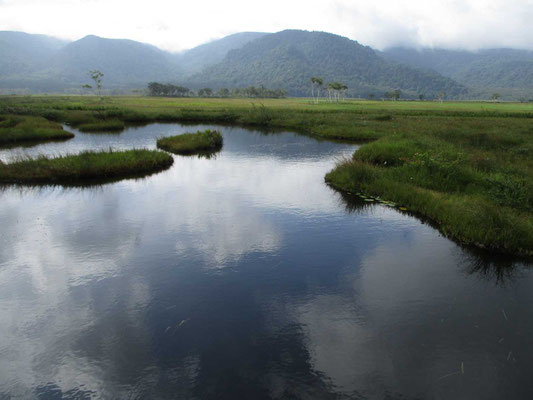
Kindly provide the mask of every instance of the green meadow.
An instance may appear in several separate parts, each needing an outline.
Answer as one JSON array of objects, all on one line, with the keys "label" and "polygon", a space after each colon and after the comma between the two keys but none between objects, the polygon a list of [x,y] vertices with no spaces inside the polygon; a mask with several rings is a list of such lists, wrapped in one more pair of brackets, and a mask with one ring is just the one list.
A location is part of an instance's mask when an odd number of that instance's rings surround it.
[{"label": "green meadow", "polygon": [[342,191],[358,193],[394,202],[416,215],[429,219],[438,226],[442,233],[462,243],[500,252],[533,256],[533,103],[467,102],[363,101],[352,100],[336,103],[321,102],[317,104],[309,99],[219,99],[73,96],[65,97],[43,96],[10,96],[0,98],[0,114],[4,120],[12,118],[34,118],[52,123],[64,123],[84,131],[119,131],[129,125],[156,122],[214,123],[290,130],[323,139],[340,139],[362,145],[352,158],[340,162],[326,177],[328,184]]}]

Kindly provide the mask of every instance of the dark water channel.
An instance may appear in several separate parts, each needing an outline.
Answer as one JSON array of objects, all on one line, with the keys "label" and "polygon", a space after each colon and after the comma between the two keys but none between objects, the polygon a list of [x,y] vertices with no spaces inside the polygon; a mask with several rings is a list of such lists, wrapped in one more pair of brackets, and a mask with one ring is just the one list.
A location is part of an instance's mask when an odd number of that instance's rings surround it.
[{"label": "dark water channel", "polygon": [[[421,221],[386,207],[348,199],[326,186],[322,178],[340,157],[352,155],[355,145],[324,142],[290,133],[266,134],[239,128],[222,128],[225,146],[215,159],[176,156],[173,168],[141,180],[131,180],[90,188],[3,188],[0,193],[0,398],[82,399],[87,398],[126,399],[533,399],[533,270],[522,264],[464,250]],[[114,135],[79,134],[71,141],[0,151],[0,159],[7,160],[20,153],[57,154],[95,148],[155,147],[155,138],[203,128],[153,124]]]}]

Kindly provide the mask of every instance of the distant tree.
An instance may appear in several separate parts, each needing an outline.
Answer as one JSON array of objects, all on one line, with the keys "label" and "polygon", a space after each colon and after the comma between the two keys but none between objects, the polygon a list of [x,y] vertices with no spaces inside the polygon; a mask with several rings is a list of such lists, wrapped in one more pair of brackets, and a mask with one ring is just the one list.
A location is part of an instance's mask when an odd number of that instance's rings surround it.
[{"label": "distant tree", "polygon": [[261,98],[269,97],[268,96],[268,90],[265,86],[261,84],[257,90],[257,96]]},{"label": "distant tree", "polygon": [[169,84],[163,84],[155,82],[150,82],[148,85],[148,95],[151,96],[174,97],[187,97],[190,93],[190,89],[182,86],[177,86]]},{"label": "distant tree", "polygon": [[84,89],[88,89],[86,90],[91,89],[92,89],[92,86],[88,84],[86,84],[81,87]]},{"label": "distant tree", "polygon": [[90,70],[88,74],[89,74],[90,78],[95,82],[95,85],[98,91],[98,94],[100,97],[101,93],[102,83],[102,79],[104,75],[101,71],[97,70]]},{"label": "distant tree", "polygon": [[424,94],[419,94],[419,96],[418,96],[420,101],[423,101],[425,97]]},{"label": "distant tree", "polygon": [[375,99],[375,95],[374,93],[370,93],[368,96],[369,101],[370,100],[374,100]]},{"label": "distant tree", "polygon": [[339,82],[331,82],[326,85],[326,88],[328,92],[328,97],[329,101],[336,101],[338,102],[341,97],[345,98],[346,92],[348,88],[347,86]]},{"label": "distant tree", "polygon": [[400,90],[397,89],[392,92],[392,97],[394,101],[397,101],[400,97],[402,93],[401,90]]},{"label": "distant tree", "polygon": [[320,88],[322,87],[323,83],[323,79],[319,77],[311,77],[310,80],[312,84],[312,97],[315,98],[314,93],[314,89],[316,85],[317,90],[316,103],[318,103],[318,100],[320,96]]},{"label": "distant tree", "polygon": [[496,102],[500,97],[500,94],[498,93],[493,93],[492,96],[492,100]]},{"label": "distant tree", "polygon": [[247,93],[248,97],[252,97],[253,98],[258,97],[259,93],[259,92],[256,87],[252,85],[245,89],[246,93]]},{"label": "distant tree", "polygon": [[343,84],[341,84],[340,92],[342,96],[342,99],[345,100],[346,98],[348,86]]},{"label": "distant tree", "polygon": [[442,103],[444,98],[445,98],[446,94],[444,91],[442,91],[438,94],[438,98],[441,103]]},{"label": "distant tree", "polygon": [[[233,89],[223,88],[219,89],[216,94],[220,97],[248,97],[255,98],[259,97],[266,98],[283,98],[287,96],[287,91],[283,89],[270,89],[262,85],[258,87],[251,86],[247,88],[231,88]],[[170,84],[163,84],[156,82],[150,82],[147,87],[147,92],[148,96],[175,97],[182,97],[193,96],[196,94],[188,88],[181,86],[177,86]],[[197,96],[210,97],[214,95],[213,89],[208,88],[198,89]]]},{"label": "distant tree", "polygon": [[218,90],[217,95],[220,97],[224,97],[222,98],[228,97],[230,96],[230,92],[229,89],[225,88],[222,88]]},{"label": "distant tree", "polygon": [[203,88],[198,91],[198,95],[201,97],[211,97],[213,94],[213,90],[210,88]]}]

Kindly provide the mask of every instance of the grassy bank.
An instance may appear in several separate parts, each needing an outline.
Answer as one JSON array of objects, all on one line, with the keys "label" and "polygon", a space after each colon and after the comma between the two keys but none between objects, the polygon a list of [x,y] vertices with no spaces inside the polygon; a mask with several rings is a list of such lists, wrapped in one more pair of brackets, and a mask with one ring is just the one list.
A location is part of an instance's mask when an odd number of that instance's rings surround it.
[{"label": "grassy bank", "polygon": [[217,131],[205,130],[207,131],[199,131],[195,133],[188,133],[175,136],[162,138],[157,140],[157,147],[164,150],[177,154],[189,155],[190,154],[211,153],[221,150],[223,143],[223,139],[221,134]]},{"label": "grassy bank", "polygon": [[0,115],[0,145],[11,145],[19,143],[48,141],[53,140],[65,140],[74,137],[72,133],[65,131],[60,124],[48,120],[40,116],[16,115]]},{"label": "grassy bank", "polygon": [[344,191],[359,192],[396,202],[436,223],[444,234],[461,242],[502,252],[525,255],[533,255],[533,161],[531,157],[533,141],[529,129],[505,129],[506,124],[499,126],[497,121],[492,121],[493,128],[473,129],[465,122],[456,127],[456,131],[450,128],[458,121],[450,121],[447,127],[429,129],[423,133],[412,127],[410,133],[397,133],[362,146],[352,159],[340,163],[326,177],[326,181],[333,186]]},{"label": "grassy bank", "polygon": [[36,158],[28,158],[7,164],[0,162],[0,183],[33,184],[81,184],[93,181],[101,182],[118,180],[125,178],[141,176],[159,171],[170,167],[173,162],[173,157],[161,151],[142,150],[114,151],[110,150],[99,152],[86,152],[76,155],[69,155],[52,158],[43,156]]},{"label": "grassy bank", "polygon": [[344,140],[363,144],[354,159],[341,164],[327,176],[327,181],[338,189],[378,196],[406,206],[409,210],[434,221],[443,233],[461,242],[515,254],[533,254],[533,104],[468,102],[408,102],[354,101],[315,104],[307,99],[182,99],[131,97],[107,97],[101,100],[90,97],[0,97],[0,113],[16,115],[43,117],[53,121],[67,122],[73,126],[117,120],[125,125],[154,122],[165,122],[234,124],[295,131],[319,138]]}]

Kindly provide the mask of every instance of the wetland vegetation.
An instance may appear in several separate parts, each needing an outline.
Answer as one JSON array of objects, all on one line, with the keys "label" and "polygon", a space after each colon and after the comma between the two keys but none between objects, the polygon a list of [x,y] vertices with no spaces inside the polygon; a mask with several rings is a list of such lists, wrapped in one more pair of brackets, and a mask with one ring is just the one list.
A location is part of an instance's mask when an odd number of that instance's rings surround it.
[{"label": "wetland vegetation", "polygon": [[0,113],[63,122],[82,128],[85,124],[122,125],[156,122],[202,122],[289,129],[319,138],[344,140],[363,144],[351,160],[342,161],[326,178],[327,182],[339,190],[361,192],[395,202],[436,223],[444,234],[461,242],[507,253],[533,255],[533,108],[530,104],[467,102],[410,102],[352,101],[318,104],[306,99],[265,99],[258,102],[242,99],[217,99],[126,97],[27,97],[0,97]]},{"label": "wetland vegetation", "polygon": [[61,125],[40,116],[0,114],[0,145],[11,145],[23,142],[37,142],[53,140],[67,140],[75,136],[71,133],[62,129]]},{"label": "wetland vegetation", "polygon": [[199,131],[195,133],[187,133],[175,136],[162,138],[157,140],[157,148],[177,154],[190,155],[188,154],[210,153],[218,151],[222,148],[223,142],[223,138],[219,131],[208,130],[203,131]]},{"label": "wetland vegetation", "polygon": [[164,152],[152,150],[136,149],[125,151],[86,151],[76,155],[68,155],[51,158],[44,156],[33,158],[25,158],[9,163],[0,162],[0,183],[17,184],[70,184],[75,185],[95,181],[101,182],[133,177],[138,177],[166,169],[173,164],[172,156]]}]

